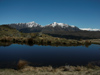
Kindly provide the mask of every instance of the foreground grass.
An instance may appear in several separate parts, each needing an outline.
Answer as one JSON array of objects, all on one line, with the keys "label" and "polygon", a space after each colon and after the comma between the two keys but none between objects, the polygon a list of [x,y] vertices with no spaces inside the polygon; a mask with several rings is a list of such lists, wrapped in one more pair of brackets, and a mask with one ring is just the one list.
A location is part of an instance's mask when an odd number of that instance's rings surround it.
[{"label": "foreground grass", "polygon": [[74,67],[76,66],[68,66],[56,68],[50,67],[52,66],[46,67],[35,67],[27,66],[25,67],[24,68],[19,70],[9,69],[0,69],[0,75],[100,75],[100,67],[95,67],[94,69],[86,68],[88,67],[78,66]]},{"label": "foreground grass", "polygon": [[69,65],[58,67],[54,68],[56,67],[49,66],[35,67],[27,65],[30,63],[27,61],[23,60],[19,60],[18,65],[17,63],[18,69],[17,70],[13,69],[0,69],[0,75],[100,75],[100,67],[99,66],[95,66],[90,63],[89,62],[88,66],[69,66]]}]

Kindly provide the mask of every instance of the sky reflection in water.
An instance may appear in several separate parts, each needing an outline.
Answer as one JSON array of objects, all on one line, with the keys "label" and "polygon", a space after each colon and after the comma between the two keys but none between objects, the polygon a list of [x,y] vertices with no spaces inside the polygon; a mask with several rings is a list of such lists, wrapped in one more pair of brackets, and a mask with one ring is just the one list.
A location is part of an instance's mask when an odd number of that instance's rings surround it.
[{"label": "sky reflection in water", "polygon": [[54,66],[58,66],[67,65],[65,64],[70,65],[85,65],[89,63],[89,62],[96,61],[100,61],[100,45],[95,45],[93,44],[87,48],[88,47],[82,46],[74,46],[66,47],[62,46],[64,47],[58,46],[60,47],[48,46],[40,46],[36,45],[32,46],[24,45],[12,44],[12,45],[5,47],[1,46],[0,49],[0,63],[1,61],[0,65],[3,65],[4,63],[7,64],[7,62],[11,64],[12,62],[16,62],[16,63],[20,60],[25,60],[31,62],[31,65],[37,66],[41,65],[39,66],[46,66],[50,65]]}]

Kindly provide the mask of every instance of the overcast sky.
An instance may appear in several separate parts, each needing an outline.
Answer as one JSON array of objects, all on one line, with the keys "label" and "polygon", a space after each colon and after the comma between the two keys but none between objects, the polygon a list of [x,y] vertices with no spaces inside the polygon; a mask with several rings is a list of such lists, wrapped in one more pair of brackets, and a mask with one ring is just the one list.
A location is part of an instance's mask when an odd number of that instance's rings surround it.
[{"label": "overcast sky", "polygon": [[25,23],[33,21],[35,21],[35,22],[40,24],[41,25],[45,25],[53,23],[53,22],[64,23],[71,25],[74,25],[80,28],[99,28],[100,30],[100,0],[0,0],[0,26],[1,24],[16,23]]}]

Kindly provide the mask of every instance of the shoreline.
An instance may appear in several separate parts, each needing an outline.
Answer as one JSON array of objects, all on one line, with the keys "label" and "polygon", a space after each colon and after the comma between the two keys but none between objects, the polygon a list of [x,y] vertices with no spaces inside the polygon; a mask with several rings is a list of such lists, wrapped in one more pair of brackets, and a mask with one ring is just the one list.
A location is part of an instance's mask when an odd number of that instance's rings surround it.
[{"label": "shoreline", "polygon": [[58,38],[54,37],[50,39],[51,38],[46,37],[48,38],[36,37],[38,38],[30,38],[16,37],[3,37],[1,38],[0,39],[0,46],[8,46],[12,44],[22,44],[23,46],[23,44],[27,45],[32,46],[36,44],[37,45],[43,45],[48,46],[46,45],[55,46],[86,46],[87,47],[91,45],[92,44],[96,44],[100,45],[100,39],[93,39],[81,40],[83,39],[79,40],[68,39],[62,38]]}]

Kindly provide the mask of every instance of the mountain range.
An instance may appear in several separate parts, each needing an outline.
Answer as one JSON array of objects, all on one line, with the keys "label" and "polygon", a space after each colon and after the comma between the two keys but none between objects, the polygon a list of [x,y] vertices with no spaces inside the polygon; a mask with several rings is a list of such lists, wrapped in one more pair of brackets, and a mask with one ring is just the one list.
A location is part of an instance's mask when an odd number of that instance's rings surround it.
[{"label": "mountain range", "polygon": [[56,37],[64,38],[71,39],[95,39],[100,38],[100,31],[87,31],[83,29],[83,30],[75,26],[62,23],[58,23],[56,22],[43,26],[37,23],[36,24],[33,20],[33,22],[25,23],[20,23],[6,24],[6,25],[16,29],[21,32],[26,33],[30,33],[39,32],[50,35]]},{"label": "mountain range", "polygon": [[34,32],[41,32],[45,33],[50,32],[60,32],[73,31],[80,31],[80,29],[78,27],[69,25],[67,24],[61,23],[57,23],[55,22],[51,24],[45,26],[39,25],[41,24],[36,23],[33,21],[34,22],[24,23],[20,23],[8,24],[9,26],[15,28],[20,31],[27,33]]}]

